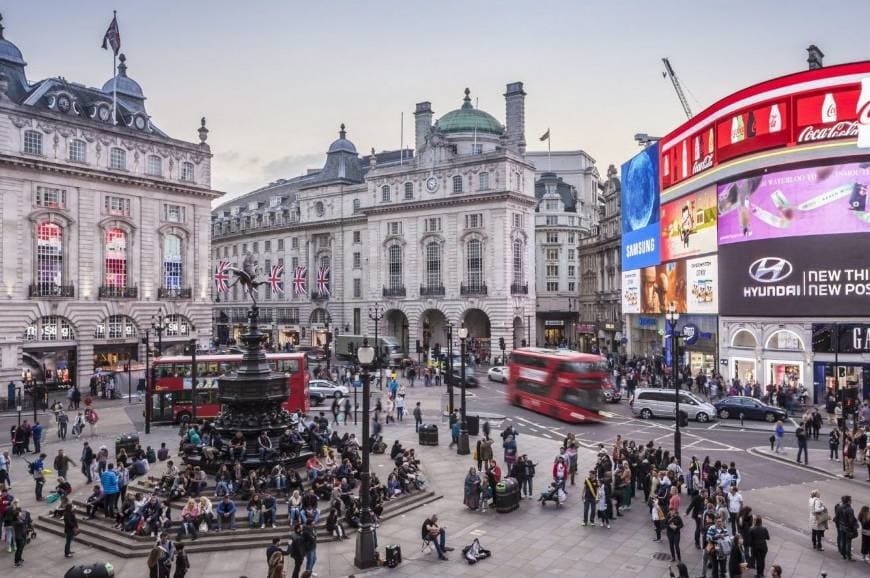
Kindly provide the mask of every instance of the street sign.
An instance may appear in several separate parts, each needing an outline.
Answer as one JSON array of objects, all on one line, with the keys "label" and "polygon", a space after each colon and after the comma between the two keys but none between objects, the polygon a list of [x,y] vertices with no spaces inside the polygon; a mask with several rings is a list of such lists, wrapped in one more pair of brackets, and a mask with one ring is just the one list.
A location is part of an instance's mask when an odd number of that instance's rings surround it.
[{"label": "street sign", "polygon": [[685,338],[687,345],[694,345],[697,341],[700,335],[699,328],[695,324],[686,324],[683,328],[682,333]]}]

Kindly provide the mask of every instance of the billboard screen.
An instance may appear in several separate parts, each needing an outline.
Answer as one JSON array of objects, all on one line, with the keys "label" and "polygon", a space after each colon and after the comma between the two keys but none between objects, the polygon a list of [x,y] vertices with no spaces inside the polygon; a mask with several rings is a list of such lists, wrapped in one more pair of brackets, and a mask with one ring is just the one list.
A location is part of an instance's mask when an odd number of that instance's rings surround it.
[{"label": "billboard screen", "polygon": [[669,261],[684,257],[716,252],[716,243],[717,225],[716,188],[712,186],[662,205],[660,221],[661,233],[661,261]]},{"label": "billboard screen", "polygon": [[785,238],[719,246],[719,268],[724,274],[719,290],[719,313],[726,316],[858,316],[870,311],[870,255],[867,250],[867,236],[860,234],[835,234]]},{"label": "billboard screen", "polygon": [[704,257],[686,260],[686,283],[687,287],[686,308],[686,313],[697,313],[716,314],[718,310],[718,260],[716,255],[711,255]]},{"label": "billboard screen", "polygon": [[719,214],[718,235],[719,245],[765,239],[800,236],[870,232],[870,205],[867,198],[870,181],[870,163],[850,163],[773,172],[718,186],[718,202]]},{"label": "billboard screen", "polygon": [[622,313],[640,313],[641,309],[640,304],[640,297],[641,285],[640,280],[641,270],[622,271]]},{"label": "billboard screen", "polygon": [[632,270],[660,263],[659,204],[658,143],[648,147],[622,166],[621,181],[622,259],[622,270]]},{"label": "billboard screen", "polygon": [[682,313],[686,312],[686,287],[685,260],[644,268],[641,273],[641,313],[658,314],[666,313],[671,303],[675,304],[677,312]]}]

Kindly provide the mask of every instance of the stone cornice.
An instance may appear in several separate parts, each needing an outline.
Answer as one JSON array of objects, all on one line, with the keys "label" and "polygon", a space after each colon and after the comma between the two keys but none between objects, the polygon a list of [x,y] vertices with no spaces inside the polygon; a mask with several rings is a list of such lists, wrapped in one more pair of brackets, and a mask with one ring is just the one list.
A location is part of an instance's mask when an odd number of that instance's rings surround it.
[{"label": "stone cornice", "polygon": [[305,231],[313,229],[323,229],[336,228],[353,224],[365,222],[365,217],[360,215],[343,218],[345,219],[335,219],[304,223],[300,222],[284,226],[273,226],[263,229],[258,229],[254,228],[211,236],[212,244],[216,244],[234,239],[258,236],[265,236],[269,237],[286,232],[290,232]]},{"label": "stone cornice", "polygon": [[492,203],[504,201],[515,201],[520,204],[524,204],[530,207],[536,205],[536,200],[531,197],[508,191],[503,192],[467,195],[460,195],[414,202],[407,202],[370,207],[363,207],[359,210],[365,215],[378,215],[432,209],[441,209],[461,205],[469,205],[475,203]]}]

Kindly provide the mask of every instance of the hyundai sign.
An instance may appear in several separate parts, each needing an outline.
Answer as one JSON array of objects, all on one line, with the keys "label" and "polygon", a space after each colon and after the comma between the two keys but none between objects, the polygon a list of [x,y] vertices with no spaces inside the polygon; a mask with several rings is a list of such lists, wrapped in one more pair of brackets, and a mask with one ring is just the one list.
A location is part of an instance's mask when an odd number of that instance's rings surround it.
[{"label": "hyundai sign", "polygon": [[657,265],[661,262],[660,239],[660,216],[658,158],[659,152],[658,143],[648,147],[622,166],[621,178],[622,260],[622,270],[627,271]]},{"label": "hyundai sign", "polygon": [[865,314],[870,310],[870,254],[867,250],[867,236],[862,234],[840,234],[797,237],[721,245],[719,251],[720,284],[719,289],[719,313],[726,316],[825,316],[830,315],[853,316]]}]

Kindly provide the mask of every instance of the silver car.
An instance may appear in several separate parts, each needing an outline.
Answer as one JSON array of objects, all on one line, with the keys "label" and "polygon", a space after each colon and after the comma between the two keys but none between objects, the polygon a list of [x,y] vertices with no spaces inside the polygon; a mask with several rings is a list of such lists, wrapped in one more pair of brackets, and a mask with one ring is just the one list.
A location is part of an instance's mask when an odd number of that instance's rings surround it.
[{"label": "silver car", "polygon": [[[633,414],[644,419],[650,419],[654,417],[666,418],[673,418],[676,410],[676,391],[672,389],[652,388],[638,388],[630,404]],[[680,410],[685,412],[689,419],[704,423],[716,418],[717,414],[715,407],[711,404],[701,399],[691,392],[680,391]]]},{"label": "silver car", "polygon": [[349,394],[349,391],[347,387],[330,381],[319,379],[314,379],[309,382],[309,391],[315,393],[321,394],[326,398],[334,398],[339,399]]}]

